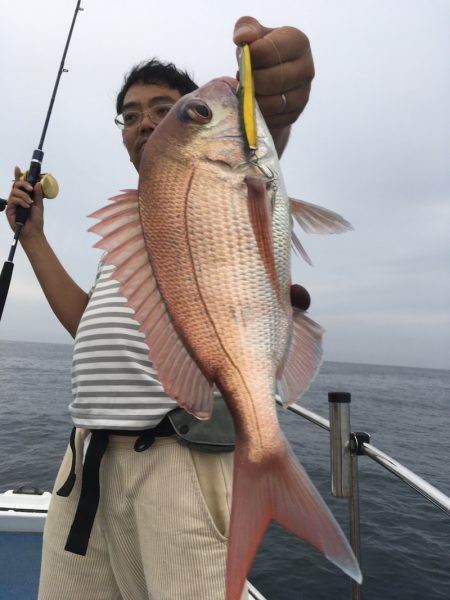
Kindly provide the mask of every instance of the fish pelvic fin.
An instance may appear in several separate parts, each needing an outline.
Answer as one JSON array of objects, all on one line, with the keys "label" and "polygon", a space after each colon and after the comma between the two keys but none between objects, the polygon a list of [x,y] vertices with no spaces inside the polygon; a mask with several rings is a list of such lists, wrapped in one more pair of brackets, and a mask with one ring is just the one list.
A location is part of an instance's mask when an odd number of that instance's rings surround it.
[{"label": "fish pelvic fin", "polygon": [[291,238],[293,250],[299,255],[311,266],[313,266],[313,264],[310,258],[296,234],[292,228]]},{"label": "fish pelvic fin", "polygon": [[277,383],[277,389],[284,407],[291,405],[305,393],[314,379],[321,365],[323,359],[322,340],[324,330],[320,325],[308,317],[304,311],[293,308],[293,327],[291,344],[287,360],[284,367],[281,378]]},{"label": "fish pelvic fin", "polygon": [[127,306],[134,310],[134,318],[139,324],[140,331],[144,333],[149,350],[148,356],[154,367],[165,392],[189,413],[202,420],[210,419],[213,407],[213,384],[206,378],[189,352],[175,328],[157,284],[145,245],[138,205],[138,194],[136,190],[126,190],[123,194],[110,199],[114,202],[90,216],[102,219],[89,230],[103,237],[95,246],[106,251],[102,261],[116,267],[111,276],[122,284],[119,291],[127,300]]},{"label": "fish pelvic fin", "polygon": [[239,600],[247,576],[259,545],[271,520],[274,520],[295,535],[308,543],[325,555],[328,559],[356,581],[361,583],[362,577],[360,569],[350,545],[340,527],[294,454],[286,440],[284,453],[272,457],[263,465],[256,466],[247,459],[245,451],[238,439],[235,452],[232,507],[228,545],[226,577],[226,600]]}]

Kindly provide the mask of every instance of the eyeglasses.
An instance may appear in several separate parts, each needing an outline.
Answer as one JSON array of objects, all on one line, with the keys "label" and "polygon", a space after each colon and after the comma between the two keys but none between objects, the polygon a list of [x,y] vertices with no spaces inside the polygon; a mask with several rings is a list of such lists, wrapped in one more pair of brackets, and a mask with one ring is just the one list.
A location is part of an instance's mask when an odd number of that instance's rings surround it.
[{"label": "eyeglasses", "polygon": [[144,115],[146,116],[156,125],[160,123],[172,108],[173,104],[159,104],[152,107],[148,110],[142,112],[134,110],[127,110],[117,116],[114,120],[115,124],[122,130],[138,126],[142,121]]}]

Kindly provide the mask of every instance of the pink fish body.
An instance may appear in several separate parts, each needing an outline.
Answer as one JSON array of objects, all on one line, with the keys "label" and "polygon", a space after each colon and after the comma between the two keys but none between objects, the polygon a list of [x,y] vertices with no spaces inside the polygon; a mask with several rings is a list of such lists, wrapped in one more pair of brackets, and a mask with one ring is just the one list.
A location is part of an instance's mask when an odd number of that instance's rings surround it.
[{"label": "pink fish body", "polygon": [[332,212],[287,199],[273,144],[262,118],[259,114],[260,147],[256,162],[248,158],[242,139],[235,82],[226,78],[213,81],[179,100],[148,140],[140,165],[139,194],[129,191],[113,199],[114,203],[92,215],[103,220],[91,229],[104,237],[97,245],[107,251],[106,260],[117,267],[113,277],[122,282],[121,292],[133,309],[149,346],[149,356],[167,393],[188,411],[201,419],[209,418],[213,409],[213,384],[221,390],[233,417],[237,434],[227,564],[226,600],[238,600],[251,564],[268,524],[273,519],[314,546],[350,575],[360,581],[360,571],[347,540],[285,440],[279,426],[274,398],[277,390],[288,404],[304,393],[321,363],[321,328],[298,310],[293,313],[290,301],[290,273],[291,213],[303,224],[315,213],[321,226],[310,225],[310,230],[325,229],[324,221],[329,218],[331,231],[345,230],[348,224]]}]

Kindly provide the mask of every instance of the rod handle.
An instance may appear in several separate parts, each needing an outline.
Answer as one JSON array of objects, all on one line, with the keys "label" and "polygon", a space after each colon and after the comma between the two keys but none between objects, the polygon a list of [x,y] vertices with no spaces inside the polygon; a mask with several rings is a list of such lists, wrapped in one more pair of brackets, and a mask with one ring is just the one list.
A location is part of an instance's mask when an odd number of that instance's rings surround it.
[{"label": "rod handle", "polygon": [[0,321],[1,319],[11,281],[14,265],[11,261],[6,261],[1,272],[0,277]]},{"label": "rod handle", "polygon": [[[42,150],[36,149],[33,153],[29,169],[28,171],[27,182],[31,184],[33,188],[39,180],[41,171],[41,167],[44,154]],[[19,224],[24,225],[29,215],[30,209],[28,208],[19,207],[16,208],[16,223],[21,223]],[[29,192],[30,198],[33,192]]]}]

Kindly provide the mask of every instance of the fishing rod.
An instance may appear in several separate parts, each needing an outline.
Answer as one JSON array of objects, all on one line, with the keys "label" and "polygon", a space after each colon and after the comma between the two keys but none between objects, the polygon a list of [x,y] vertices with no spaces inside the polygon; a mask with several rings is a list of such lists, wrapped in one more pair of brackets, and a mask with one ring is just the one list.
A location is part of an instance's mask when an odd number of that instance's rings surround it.
[{"label": "fishing rod", "polygon": [[[25,178],[26,180],[33,188],[41,178],[41,167],[44,154],[42,150],[48,126],[60,80],[62,73],[68,71],[64,67],[65,60],[78,12],[85,10],[80,7],[81,0],[78,0],[76,6],[69,32],[66,42],[56,80],[47,112],[44,125],[38,147],[33,152],[31,162]],[[30,209],[18,206],[16,208],[16,222],[13,240],[11,246],[8,258],[4,264],[0,276],[0,321],[3,312],[12,276],[14,265],[13,261],[15,252],[22,228],[29,216]],[[55,180],[51,183],[53,198],[57,193],[57,185]],[[0,212],[6,208],[7,201],[0,198]],[[29,192],[30,197],[34,192]],[[47,193],[47,197],[51,197]]]}]

